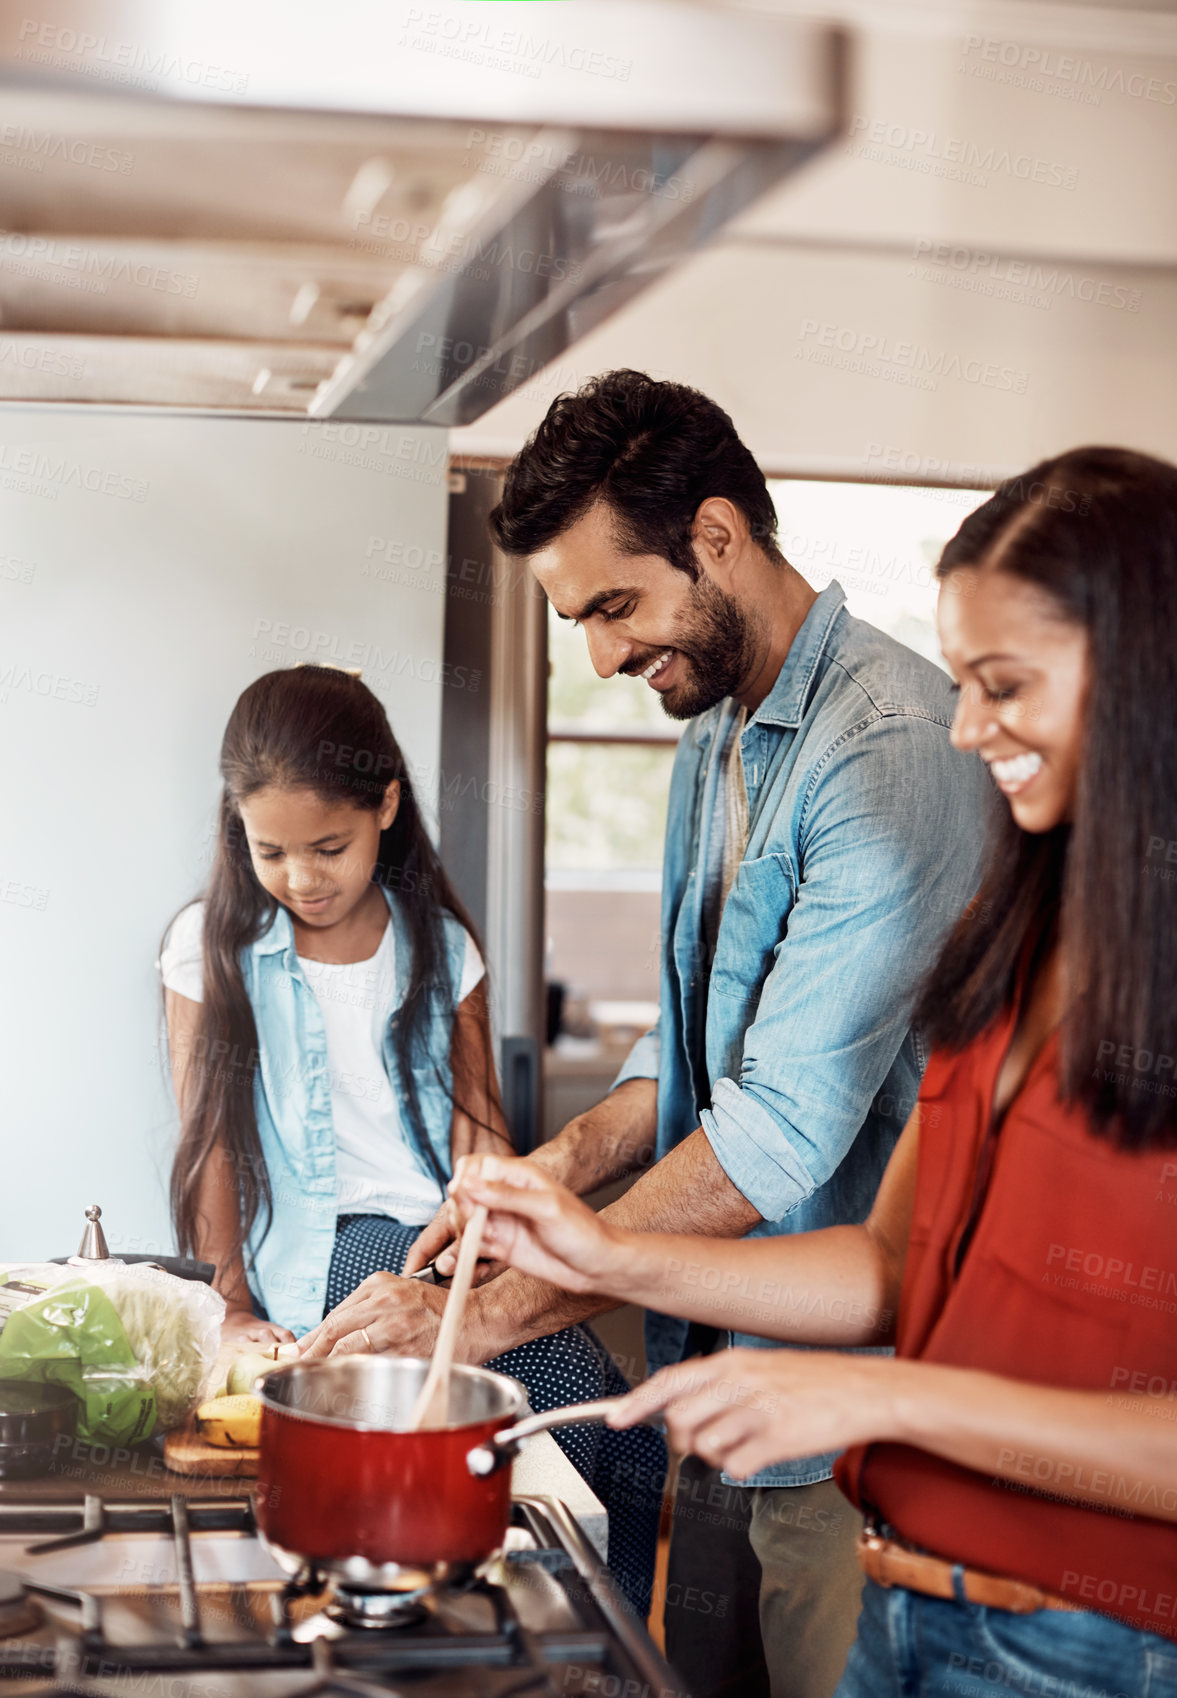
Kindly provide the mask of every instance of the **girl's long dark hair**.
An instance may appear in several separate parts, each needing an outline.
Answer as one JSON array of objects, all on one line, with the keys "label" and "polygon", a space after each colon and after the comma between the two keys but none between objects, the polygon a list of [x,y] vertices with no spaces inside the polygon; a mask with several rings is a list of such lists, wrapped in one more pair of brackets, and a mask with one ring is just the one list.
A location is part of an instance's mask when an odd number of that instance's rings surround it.
[{"label": "girl's long dark hair", "polygon": [[337,669],[312,665],[267,673],[248,687],[234,708],[223,738],[220,761],[223,782],[217,844],[203,912],[203,996],[170,1191],[173,1221],[181,1254],[195,1249],[202,1174],[219,1145],[237,1182],[240,1253],[260,1217],[264,1236],[272,1216],[272,1193],[253,1106],[259,1037],[241,969],[241,951],[265,933],[279,908],[254,875],[239,805],[263,788],[308,789],[324,800],[379,811],[389,782],[400,781],[399,807],[392,825],[381,834],[374,880],[394,891],[412,948],[408,990],[391,1027],[410,1135],[443,1189],[446,1178],[425,1131],[413,1068],[434,1067],[428,1037],[434,1009],[453,1007],[442,916],[448,909],[478,942],[474,925],[457,896],[424,827],[408,768],[379,700],[361,681]]},{"label": "girl's long dark hair", "polygon": [[1128,1149],[1177,1143],[1177,468],[1142,454],[1110,448],[1082,448],[1047,461],[1005,484],[966,520],[944,550],[937,572],[942,581],[962,567],[999,570],[1045,591],[1061,618],[1085,628],[1089,645],[1089,669],[1081,753],[1072,823],[1041,835],[1022,832],[1007,809],[999,809],[980,891],[963,915],[923,990],[915,1017],[933,1045],[960,1050],[1012,1002],[1019,973],[1034,951],[1057,939],[1079,996],[1066,1013],[1061,1034],[1062,1100],[1085,1108],[1093,1131]]}]

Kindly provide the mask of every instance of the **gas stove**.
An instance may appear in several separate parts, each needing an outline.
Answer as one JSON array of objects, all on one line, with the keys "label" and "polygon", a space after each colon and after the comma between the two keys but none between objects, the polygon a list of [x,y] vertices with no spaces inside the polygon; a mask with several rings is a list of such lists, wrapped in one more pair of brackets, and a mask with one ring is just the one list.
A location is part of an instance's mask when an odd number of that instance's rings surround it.
[{"label": "gas stove", "polygon": [[104,1499],[94,1494],[58,1501],[5,1495],[0,1504],[0,1678],[5,1694],[113,1698],[323,1698],[464,1698],[688,1698],[563,1504],[552,1498],[517,1497],[504,1549],[463,1586],[403,1597],[352,1595],[330,1587],[311,1571],[290,1579],[257,1536],[249,1497]]}]

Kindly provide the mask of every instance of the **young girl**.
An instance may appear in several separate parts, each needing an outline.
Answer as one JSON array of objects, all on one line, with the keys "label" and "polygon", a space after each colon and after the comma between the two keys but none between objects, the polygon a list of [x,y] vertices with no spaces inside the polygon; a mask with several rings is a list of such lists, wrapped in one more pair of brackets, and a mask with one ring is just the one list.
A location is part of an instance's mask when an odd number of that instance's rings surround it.
[{"label": "young girl", "polygon": [[[336,669],[312,666],[265,674],[241,695],[224,734],[218,842],[207,894],[174,921],[161,954],[170,1054],[182,1129],[170,1189],[180,1250],[216,1263],[216,1285],[227,1301],[225,1336],[241,1343],[284,1341],[307,1332],[371,1273],[400,1271],[412,1243],[441,1206],[455,1160],[478,1150],[511,1150],[492,1063],[484,968],[475,933],[424,829],[407,767],[379,700],[359,680]],[[639,1443],[587,1426],[554,1435],[610,1511],[610,1555],[619,1580],[639,1611],[647,1608],[665,1450],[648,1431]],[[583,1327],[519,1347],[490,1365],[523,1381],[536,1411],[625,1391],[625,1383],[602,1345]]]},{"label": "young girl", "polygon": [[[460,1212],[488,1203],[487,1249],[545,1280],[823,1349],[727,1352],[660,1372],[626,1402],[625,1424],[662,1408],[674,1444],[743,1477],[775,1461],[844,1446],[838,1482],[876,1524],[859,1548],[867,1580],[859,1629],[837,1698],[1045,1693],[1171,1698],[1177,1693],[1177,1291],[1172,1176],[1177,1170],[1177,750],[1177,468],[1124,450],[1081,449],[1007,482],[966,521],[941,558],[940,637],[960,691],[953,741],[983,760],[1008,805],[979,894],[959,921],[916,1012],[933,1047],[916,1112],[896,1147],[868,1222],[789,1238],[731,1243],[624,1233],[594,1216],[529,1162],[471,1157],[454,1186]],[[895,1358],[833,1349],[895,1341]]]}]

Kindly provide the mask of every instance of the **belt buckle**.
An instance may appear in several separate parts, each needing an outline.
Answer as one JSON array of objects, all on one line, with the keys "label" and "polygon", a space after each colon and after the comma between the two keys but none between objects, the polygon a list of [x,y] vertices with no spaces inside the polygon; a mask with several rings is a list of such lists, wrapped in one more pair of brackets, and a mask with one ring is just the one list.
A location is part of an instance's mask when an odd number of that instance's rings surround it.
[{"label": "belt buckle", "polygon": [[878,1565],[886,1560],[890,1544],[877,1519],[867,1515],[857,1540],[857,1546],[860,1565],[879,1584],[889,1586],[891,1582],[884,1577],[885,1570]]}]

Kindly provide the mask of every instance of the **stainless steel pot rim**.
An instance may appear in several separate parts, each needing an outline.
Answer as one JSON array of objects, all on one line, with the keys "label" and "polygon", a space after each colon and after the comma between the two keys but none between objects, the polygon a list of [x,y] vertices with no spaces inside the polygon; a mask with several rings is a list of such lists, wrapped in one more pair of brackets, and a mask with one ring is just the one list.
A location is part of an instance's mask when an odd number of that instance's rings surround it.
[{"label": "stainless steel pot rim", "polygon": [[[255,1382],[255,1391],[264,1407],[288,1419],[354,1432],[412,1436],[409,1429],[384,1422],[363,1421],[350,1416],[292,1407],[269,1396],[265,1387],[275,1378],[292,1378],[297,1373],[319,1377],[319,1369],[340,1372],[341,1361],[329,1359],[308,1363],[296,1361],[278,1365]],[[497,1423],[514,1416],[527,1402],[528,1394],[522,1383],[511,1377],[483,1367],[455,1365],[452,1371],[457,1375],[482,1381],[507,1390],[509,1394],[506,1409],[492,1417]],[[363,1374],[380,1372],[383,1365],[404,1363],[428,1371],[429,1359],[378,1356],[348,1356],[341,1360],[356,1365],[348,1370]],[[445,1427],[422,1429],[435,1432],[473,1431],[484,1426],[491,1417],[487,1416],[477,1420],[448,1423]]]}]

